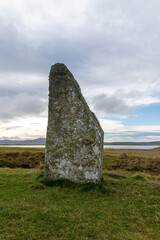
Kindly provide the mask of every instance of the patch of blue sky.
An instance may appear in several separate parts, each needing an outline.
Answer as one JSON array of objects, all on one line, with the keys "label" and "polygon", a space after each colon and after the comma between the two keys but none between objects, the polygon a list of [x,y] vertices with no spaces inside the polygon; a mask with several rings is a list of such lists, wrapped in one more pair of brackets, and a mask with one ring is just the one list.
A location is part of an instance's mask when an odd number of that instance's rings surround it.
[{"label": "patch of blue sky", "polygon": [[159,103],[157,104],[143,105],[136,108],[133,114],[133,115],[128,116],[126,117],[122,115],[123,116],[119,116],[113,117],[115,116],[111,116],[108,118],[117,121],[119,121],[126,126],[149,126],[160,125],[160,105]]}]

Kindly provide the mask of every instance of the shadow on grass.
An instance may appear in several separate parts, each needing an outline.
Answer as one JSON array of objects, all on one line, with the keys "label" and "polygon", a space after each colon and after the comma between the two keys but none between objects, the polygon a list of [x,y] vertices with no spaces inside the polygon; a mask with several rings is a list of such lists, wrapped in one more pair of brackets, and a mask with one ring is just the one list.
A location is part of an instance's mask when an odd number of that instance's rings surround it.
[{"label": "shadow on grass", "polygon": [[37,189],[43,189],[46,187],[54,187],[65,188],[75,190],[79,192],[95,192],[99,193],[108,194],[107,185],[106,181],[103,178],[100,183],[94,183],[90,182],[86,183],[79,183],[73,182],[67,179],[60,179],[56,180],[48,179],[45,178],[44,173],[40,173],[36,178],[34,183],[32,186],[32,188]]}]

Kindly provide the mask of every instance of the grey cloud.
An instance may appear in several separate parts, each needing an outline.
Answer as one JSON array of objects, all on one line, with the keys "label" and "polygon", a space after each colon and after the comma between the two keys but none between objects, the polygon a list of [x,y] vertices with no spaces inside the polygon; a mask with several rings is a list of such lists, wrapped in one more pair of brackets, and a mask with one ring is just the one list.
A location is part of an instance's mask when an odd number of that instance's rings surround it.
[{"label": "grey cloud", "polygon": [[107,114],[108,115],[124,114],[131,114],[131,113],[133,109],[126,104],[122,99],[114,95],[115,96],[108,96],[104,94],[100,95],[99,95],[93,98],[92,102],[93,106],[93,110],[97,113]]},{"label": "grey cloud", "polygon": [[47,102],[43,99],[42,99],[38,96],[32,96],[28,95],[25,93],[21,93],[13,98],[7,97],[0,97],[0,110],[1,108],[0,117],[3,119],[10,119],[16,117],[35,116],[41,115],[47,108]]},{"label": "grey cloud", "polygon": [[[79,28],[73,28],[69,31],[67,26],[65,24],[65,19],[61,24],[61,21],[56,24],[51,20],[53,22],[47,22],[44,28],[38,30],[32,34],[36,37],[37,32],[37,44],[32,42],[28,35],[31,34],[29,29],[25,29],[25,25],[21,23],[19,18],[16,14],[8,18],[8,22],[7,26],[2,26],[2,32],[4,36],[1,40],[2,52],[3,59],[1,67],[9,66],[15,69],[19,68],[42,71],[46,70],[50,62],[58,60],[63,60],[69,64],[74,66],[75,62],[79,65],[85,59],[100,52],[112,56],[124,55],[131,56],[130,52],[137,54],[133,47],[136,45],[131,41],[125,41],[125,36],[122,38],[116,38],[124,33],[122,29],[130,31],[133,29],[128,28],[129,22],[128,16],[125,16],[127,23],[120,24],[117,22],[124,18],[123,5],[117,3],[116,7],[108,1],[95,1],[95,3],[90,3],[86,13],[86,25]],[[40,4],[36,7],[41,10]],[[3,15],[1,23],[5,20]],[[18,66],[14,60],[14,59],[18,61]],[[45,39],[43,35],[47,35]],[[7,60],[9,60],[9,64],[7,64]],[[101,27],[98,27],[99,23]]]},{"label": "grey cloud", "polygon": [[13,126],[11,127],[4,127],[3,130],[7,130],[6,131],[15,129],[20,128],[22,128],[22,126]]},{"label": "grey cloud", "polygon": [[[73,73],[83,90],[93,87],[100,92],[90,94],[90,99],[95,95],[100,94],[93,99],[94,108],[97,112],[101,111],[107,114],[129,114],[132,109],[128,106],[127,101],[129,99],[134,103],[137,98],[150,96],[153,97],[160,95],[160,87],[159,80],[160,72],[159,68],[160,62],[160,43],[159,39],[160,33],[160,24],[159,13],[160,3],[158,0],[152,1],[141,0],[137,1],[133,0],[116,0],[112,1],[108,0],[104,0],[84,1],[87,6],[84,10],[81,15],[78,15],[69,8],[73,5],[74,1],[67,2],[68,6],[68,11],[64,11],[62,15],[57,19],[55,19],[56,10],[54,1],[48,1],[48,8],[53,9],[52,14],[48,14],[46,8],[43,8],[43,1],[39,1],[33,2],[28,0],[27,10],[25,11],[20,14],[18,8],[9,6],[0,12],[0,69],[3,74],[6,74],[6,78],[0,77],[0,92],[1,96],[7,96],[18,106],[9,110],[9,108],[3,112],[3,116],[12,115],[15,110],[14,115],[24,112],[30,112],[31,108],[23,102],[24,108],[20,107],[19,103],[15,100],[20,93],[24,92],[29,96],[39,96],[39,99],[47,99],[48,79],[48,74],[50,66],[56,62],[64,62]],[[15,85],[7,78],[9,73],[18,73],[26,75],[32,72],[35,76],[44,75],[44,81],[37,82],[28,75],[28,83],[23,83],[23,77],[18,79]],[[30,24],[27,25],[21,14],[27,15],[31,10],[33,15],[37,12],[42,16],[41,23],[37,26],[31,15]],[[61,1],[56,5],[60,7],[67,1]],[[38,110],[43,106],[37,103]],[[82,1],[77,1],[80,6]],[[79,24],[74,25],[77,20]],[[116,95],[118,91],[120,95]]]},{"label": "grey cloud", "polygon": [[[159,32],[160,23],[157,18],[159,15],[157,9],[160,5],[157,0],[153,6],[152,2],[145,4],[145,1],[130,1],[128,4],[127,0],[120,1],[106,1],[102,0],[92,2],[88,0],[88,7],[85,13],[85,24],[75,27],[66,25],[65,19],[55,22],[51,17],[45,22],[43,28],[39,28],[35,31],[28,29],[21,20],[20,16],[14,12],[7,12],[8,14],[1,16],[1,28],[3,37],[1,37],[1,47],[0,68],[4,71],[9,71],[42,72],[47,75],[50,65],[56,62],[65,62],[69,67],[77,76],[83,84],[87,83],[106,84],[112,85],[113,82],[118,84],[127,83],[138,80],[144,73],[146,69],[150,79],[152,76],[152,69],[159,65],[160,61],[156,53],[160,46],[159,39],[155,37]],[[33,10],[43,12],[41,1],[38,5],[34,4]],[[43,14],[47,19],[47,12]],[[7,21],[7,26],[2,24]],[[29,35],[33,34],[33,40]],[[101,75],[101,70],[105,73]],[[158,68],[156,73],[159,74]],[[70,21],[74,21],[71,17]],[[139,73],[137,76],[137,70]]]},{"label": "grey cloud", "polygon": [[[118,133],[112,132],[105,132],[104,137],[104,141],[108,142],[117,141],[156,141],[155,137],[160,137],[160,132],[145,132],[129,131],[124,131],[123,133],[123,131]],[[159,141],[159,139],[156,140]]]},{"label": "grey cloud", "polygon": [[[44,81],[34,82],[34,80],[29,77],[27,77],[31,80],[27,83],[25,83],[21,84],[17,82],[14,83],[12,80],[10,82],[8,77],[8,83],[6,84],[4,79],[4,82],[0,82],[0,96],[3,97],[7,96],[11,98],[13,98],[22,93],[23,92],[24,92],[29,95],[33,96],[35,95],[40,96],[47,99],[48,91],[48,76],[45,76],[44,79]],[[23,80],[22,81],[23,83]]]}]

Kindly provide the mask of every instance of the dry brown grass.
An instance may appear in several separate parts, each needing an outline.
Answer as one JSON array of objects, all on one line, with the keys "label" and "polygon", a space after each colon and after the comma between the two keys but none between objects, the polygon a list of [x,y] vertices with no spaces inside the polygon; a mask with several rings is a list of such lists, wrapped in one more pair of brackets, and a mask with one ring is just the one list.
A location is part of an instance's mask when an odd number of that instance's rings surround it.
[{"label": "dry brown grass", "polygon": [[104,169],[109,169],[107,170],[115,169],[113,170],[121,169],[131,171],[136,171],[147,172],[153,174],[159,175],[160,173],[160,150],[158,149],[145,150],[129,149],[105,149],[104,152],[104,163],[103,165]]},{"label": "dry brown grass", "polygon": [[[130,171],[137,171],[146,172],[151,174],[160,175],[160,149],[145,150],[129,149],[104,149],[104,156],[103,169],[106,170],[118,170],[118,169]],[[44,164],[44,149],[31,149],[27,148],[23,149],[19,148],[9,148],[5,149],[0,147],[0,167],[19,168],[43,168]]]},{"label": "dry brown grass", "polygon": [[18,168],[28,168],[43,167],[44,161],[44,151],[22,151],[20,148],[20,151],[13,151],[13,148],[10,152],[9,149],[6,151],[0,151],[0,167]]}]

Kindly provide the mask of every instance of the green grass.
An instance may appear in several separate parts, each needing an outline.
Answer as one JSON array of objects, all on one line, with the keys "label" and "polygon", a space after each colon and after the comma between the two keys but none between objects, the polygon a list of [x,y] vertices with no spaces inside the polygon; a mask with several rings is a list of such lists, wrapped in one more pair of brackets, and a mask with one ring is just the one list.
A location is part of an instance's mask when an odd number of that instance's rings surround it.
[{"label": "green grass", "polygon": [[16,151],[21,152],[25,151],[34,152],[44,152],[44,148],[36,148],[22,147],[0,147],[0,152],[18,152]]},{"label": "green grass", "polygon": [[[5,168],[0,168],[0,239],[3,240],[66,240],[85,240],[90,239],[101,240],[105,239],[110,240],[160,240],[160,176],[144,169],[140,171],[121,169],[114,170],[107,166],[117,164],[117,161],[131,160],[133,156],[138,157],[142,156],[142,162],[146,159],[158,159],[158,153],[155,151],[152,152],[132,151],[105,150],[104,157],[103,182],[98,185],[89,183],[87,184],[76,184],[66,180],[54,181],[47,181],[44,179],[43,172],[39,165],[35,165],[33,169],[13,168],[15,169]],[[32,154],[44,153],[44,149],[37,151],[31,150]],[[2,155],[6,152],[17,152],[18,150],[14,151],[8,150],[0,151]],[[23,154],[24,150],[20,150],[19,154]]]},{"label": "green grass", "polygon": [[8,169],[0,168],[0,239],[4,240],[36,239],[34,240],[45,239],[97,239],[122,240],[126,239],[141,240],[159,240],[160,238],[160,178],[142,174],[132,174],[127,172],[117,171],[105,171],[103,175],[104,179],[105,191],[102,191],[101,188],[94,185],[77,185],[67,182],[52,182],[52,187],[42,181],[43,177],[40,169]]}]

